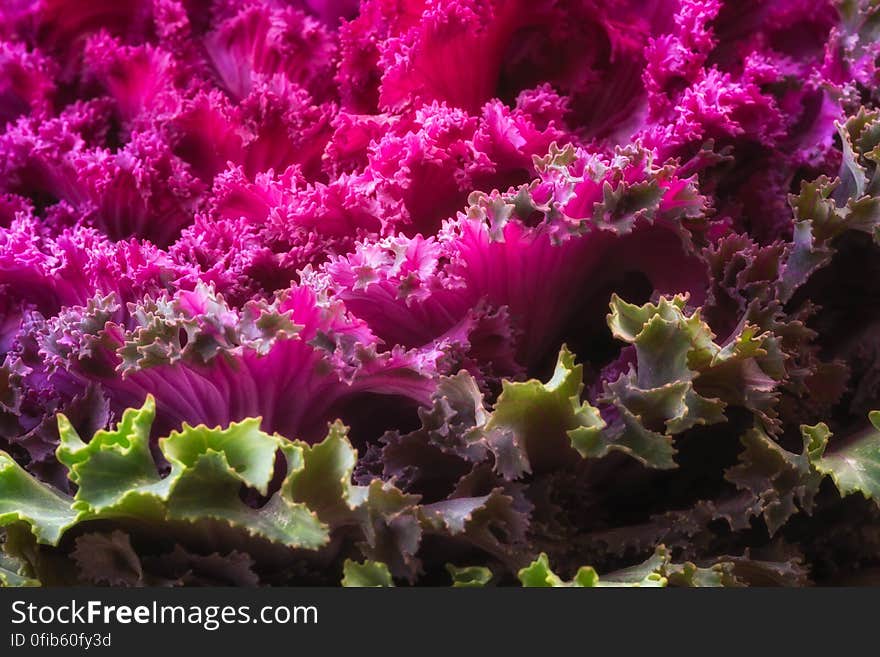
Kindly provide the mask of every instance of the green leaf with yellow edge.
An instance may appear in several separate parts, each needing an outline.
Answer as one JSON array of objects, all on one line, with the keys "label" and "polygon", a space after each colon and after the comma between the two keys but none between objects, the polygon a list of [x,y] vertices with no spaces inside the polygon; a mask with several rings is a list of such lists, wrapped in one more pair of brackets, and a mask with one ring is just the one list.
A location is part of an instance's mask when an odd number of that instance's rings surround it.
[{"label": "green leaf with yellow edge", "polygon": [[700,567],[691,562],[675,563],[668,549],[663,545],[659,545],[652,556],[641,564],[610,573],[602,578],[604,585],[632,586],[636,581],[641,586],[663,586],[698,588],[703,587],[728,587],[741,585],[732,574],[734,564],[729,561],[720,561],[707,567]]},{"label": "green leaf with yellow edge", "polygon": [[141,408],[126,410],[115,430],[97,431],[88,443],[84,443],[63,413],[58,415],[60,444],[56,451],[58,460],[68,468],[68,476],[78,487],[72,507],[81,514],[78,520],[114,512],[147,517],[162,517],[162,503],[178,473],[173,469],[169,477],[161,478],[150,451],[149,436],[155,413],[155,400],[149,395]]},{"label": "green leaf with yellow edge", "polygon": [[858,492],[866,498],[872,499],[880,505],[880,411],[874,411],[869,414],[871,427],[861,432],[830,452],[825,451],[833,434],[824,423],[810,427],[805,425],[801,428],[811,461],[816,470],[825,476],[829,474],[843,497]]},{"label": "green leaf with yellow edge", "polygon": [[222,430],[218,428],[210,429],[203,425],[194,427],[184,424],[182,431],[174,432],[160,441],[160,448],[170,463],[178,463],[184,468],[193,468],[201,458],[212,453],[223,454],[229,469],[241,482],[265,495],[274,470],[276,452],[280,446],[280,437],[267,435],[259,429],[260,420],[256,418],[249,418],[233,424]]},{"label": "green leaf with yellow edge", "polygon": [[347,559],[344,563],[343,571],[344,575],[341,583],[343,587],[395,587],[390,571],[385,563],[367,560],[361,563]]},{"label": "green leaf with yellow edge", "polygon": [[523,382],[504,381],[502,391],[486,426],[486,432],[497,430],[512,432],[520,448],[526,453],[531,468],[541,470],[554,467],[568,461],[573,447],[579,451],[588,450],[594,434],[604,428],[604,422],[595,408],[580,401],[583,384],[583,366],[575,364],[573,355],[564,345],[560,352],[553,376],[546,384],[534,379]]},{"label": "green leaf with yellow edge", "polygon": [[523,587],[553,587],[566,586],[565,582],[560,578],[550,569],[548,554],[541,552],[537,559],[527,566],[521,569],[518,573],[518,577]]},{"label": "green leaf with yellow edge", "polygon": [[57,544],[64,532],[77,521],[77,512],[71,508],[71,499],[48,485],[41,482],[28,473],[5,452],[0,452],[0,527],[21,521],[27,524],[35,538],[41,543],[53,545]]},{"label": "green leaf with yellow edge", "polygon": [[446,564],[446,569],[449,573],[452,579],[452,586],[456,588],[479,588],[484,587],[492,580],[492,573],[489,568],[480,566],[458,567],[452,564]]},{"label": "green leaf with yellow edge", "polygon": [[665,586],[665,580],[651,573],[643,579],[630,582],[620,581],[603,582],[593,567],[587,566],[580,567],[571,581],[565,581],[551,570],[547,553],[542,553],[530,565],[520,570],[518,575],[523,587],[557,587],[590,588],[605,586]]},{"label": "green leaf with yellow edge", "polygon": [[330,425],[327,437],[321,442],[314,445],[301,444],[303,463],[303,467],[291,473],[282,488],[283,492],[293,500],[304,503],[315,512],[323,522],[331,523],[349,515],[358,502],[350,480],[357,460],[357,452],[352,446],[347,437],[347,429],[341,422],[337,421]]},{"label": "green leaf with yellow edge", "polygon": [[242,480],[236,475],[228,462],[224,453],[209,452],[195,459],[194,465],[181,471],[175,481],[166,500],[167,519],[195,522],[208,519],[225,523],[255,536],[291,547],[318,549],[329,541],[329,530],[306,505],[293,502],[279,493],[272,496],[267,504],[255,510],[243,502],[239,496]]},{"label": "green leaf with yellow edge", "polygon": [[[159,442],[159,448],[170,466],[169,474],[161,476],[151,456],[149,437],[155,413],[155,400],[149,395],[141,409],[128,409],[114,431],[99,431],[86,444],[63,415],[58,416],[61,443],[57,451],[59,460],[68,467],[70,479],[78,486],[74,498],[56,492],[21,469],[11,458],[0,452],[0,525],[23,519],[41,543],[56,544],[66,529],[78,522],[109,518],[129,518],[142,522],[162,523],[173,521],[222,523],[250,535],[293,548],[318,549],[329,542],[329,529],[305,503],[290,496],[292,482],[303,477],[308,465],[302,452],[309,447],[260,431],[258,418],[230,424],[226,429],[184,426]],[[251,508],[239,497],[243,485],[266,495],[279,454],[284,456],[288,474],[280,489],[260,508]],[[338,442],[337,427],[324,443]]]},{"label": "green leaf with yellow edge", "polygon": [[603,587],[664,587],[668,585],[684,587],[736,586],[740,584],[732,574],[734,565],[730,562],[720,562],[705,568],[698,567],[692,563],[688,562],[677,564],[672,561],[671,556],[665,546],[659,545],[649,559],[640,564],[599,576],[591,566],[584,566],[579,569],[571,581],[565,581],[552,571],[546,554],[542,553],[528,566],[520,570],[518,575],[523,587],[569,587],[580,588]]},{"label": "green leaf with yellow edge", "polygon": [[265,494],[273,473],[277,451],[284,454],[288,469],[288,479],[301,474],[306,466],[302,454],[303,448],[276,435],[271,436],[259,430],[259,419],[247,419],[222,430],[188,426],[160,441],[160,448],[172,467],[171,477],[175,477],[166,500],[168,517],[177,520],[197,521],[208,518],[240,528],[251,534],[292,547],[317,549],[329,541],[329,530],[307,506],[290,498],[285,484],[262,508],[254,509],[242,502],[238,494],[243,484]]}]

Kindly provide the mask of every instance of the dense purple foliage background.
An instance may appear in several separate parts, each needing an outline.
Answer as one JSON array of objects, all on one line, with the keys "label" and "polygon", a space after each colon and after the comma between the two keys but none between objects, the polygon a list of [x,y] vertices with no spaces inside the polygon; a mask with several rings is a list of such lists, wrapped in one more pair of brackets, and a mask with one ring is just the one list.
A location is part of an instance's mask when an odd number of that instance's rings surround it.
[{"label": "dense purple foliage background", "polygon": [[[107,523],[78,527],[56,547],[33,548],[30,567],[48,581],[103,583],[338,583],[343,558],[382,560],[399,583],[447,583],[446,562],[490,567],[497,583],[506,583],[542,550],[566,578],[586,563],[605,573],[642,561],[663,543],[675,558],[722,567],[748,584],[867,583],[880,571],[880,516],[868,493],[844,497],[815,471],[799,427],[824,422],[834,431],[829,452],[870,430],[868,412],[880,407],[880,253],[872,240],[880,213],[873,174],[878,156],[876,3],[851,0],[327,0],[11,0],[0,7],[0,447],[36,478],[69,495],[77,491],[58,457],[57,413],[64,412],[84,441],[154,395],[153,456],[165,467],[155,441],[186,424],[215,426],[259,416],[264,431],[316,444],[340,418],[359,457],[351,481],[364,487],[377,478],[409,502],[375,515],[388,540],[374,540],[345,525],[322,551],[272,551],[241,538]],[[561,375],[574,400],[553,402]],[[265,499],[251,489],[241,497],[256,510]],[[563,343],[579,364],[558,362]],[[469,529],[455,531],[453,509]]]}]

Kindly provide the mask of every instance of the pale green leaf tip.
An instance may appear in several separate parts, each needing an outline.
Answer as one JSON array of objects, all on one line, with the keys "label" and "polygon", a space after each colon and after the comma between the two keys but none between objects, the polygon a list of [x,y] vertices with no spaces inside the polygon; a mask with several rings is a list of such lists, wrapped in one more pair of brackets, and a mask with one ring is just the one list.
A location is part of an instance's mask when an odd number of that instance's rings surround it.
[{"label": "pale green leaf tip", "polygon": [[387,565],[381,562],[367,560],[361,563],[346,558],[343,568],[343,578],[341,583],[343,587],[365,587],[369,588],[394,587],[393,580]]},{"label": "pale green leaf tip", "polygon": [[456,588],[478,588],[486,586],[492,580],[492,573],[490,569],[482,566],[458,567],[452,564],[446,564],[446,569],[449,573],[452,579],[452,586]]},{"label": "pale green leaf tip", "polygon": [[541,552],[535,561],[518,571],[518,578],[524,587],[552,587],[555,583],[560,581],[558,577],[551,571],[549,564],[549,559],[546,553]]},{"label": "pale green leaf tip", "polygon": [[573,581],[577,587],[590,588],[598,586],[599,582],[599,576],[593,567],[589,566],[586,566],[579,568]]}]

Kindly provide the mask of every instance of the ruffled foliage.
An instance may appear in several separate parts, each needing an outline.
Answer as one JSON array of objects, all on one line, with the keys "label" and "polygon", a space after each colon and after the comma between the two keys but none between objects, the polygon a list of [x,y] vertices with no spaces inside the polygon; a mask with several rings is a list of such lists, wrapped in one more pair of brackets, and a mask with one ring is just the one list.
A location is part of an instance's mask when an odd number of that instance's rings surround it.
[{"label": "ruffled foliage", "polygon": [[199,586],[203,585],[698,586],[876,583],[880,567],[880,128],[878,3],[867,0],[606,0],[124,1],[23,0],[0,5],[0,585]]}]

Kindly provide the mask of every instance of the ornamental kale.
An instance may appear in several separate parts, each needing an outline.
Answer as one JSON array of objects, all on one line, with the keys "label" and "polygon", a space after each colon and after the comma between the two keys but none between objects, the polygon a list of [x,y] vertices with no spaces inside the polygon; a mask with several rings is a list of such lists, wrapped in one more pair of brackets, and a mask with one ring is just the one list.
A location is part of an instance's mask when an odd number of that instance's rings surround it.
[{"label": "ornamental kale", "polygon": [[205,0],[21,0],[0,6],[0,585],[211,586],[215,585],[704,586],[872,584],[880,572],[880,6],[876,0]]}]

